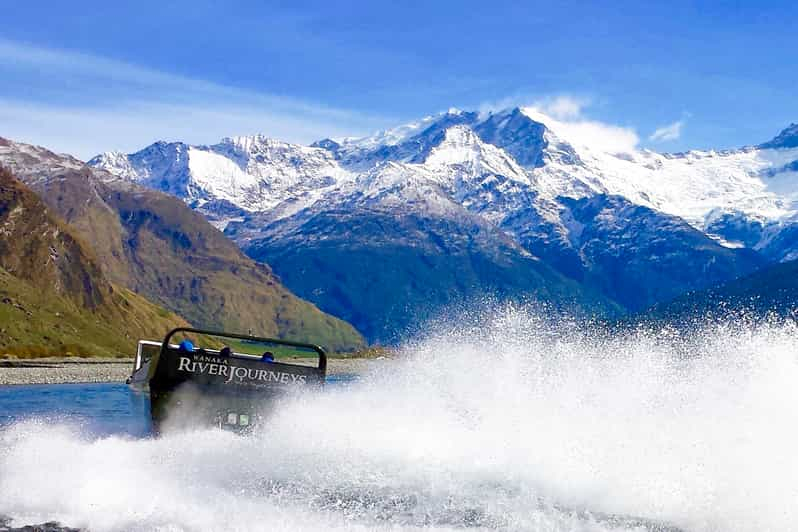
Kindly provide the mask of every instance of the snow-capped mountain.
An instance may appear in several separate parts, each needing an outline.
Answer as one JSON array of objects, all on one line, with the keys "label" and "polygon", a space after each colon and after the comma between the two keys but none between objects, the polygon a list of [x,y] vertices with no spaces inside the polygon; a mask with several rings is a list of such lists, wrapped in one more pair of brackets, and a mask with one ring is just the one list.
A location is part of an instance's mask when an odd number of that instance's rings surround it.
[{"label": "snow-capped mountain", "polygon": [[[322,237],[348,249],[364,244],[392,245],[387,219],[411,232],[424,233],[426,227],[439,227],[421,239],[403,237],[408,248],[436,243],[442,253],[454,253],[470,243],[440,231],[439,223],[449,224],[451,235],[461,234],[464,226],[490,235],[506,249],[549,265],[564,276],[593,287],[628,310],[636,310],[686,291],[730,279],[760,267],[765,261],[792,258],[798,251],[798,126],[793,125],[770,142],[737,150],[665,154],[610,144],[571,123],[553,119],[530,107],[485,114],[453,110],[364,138],[323,139],[308,147],[285,143],[260,136],[228,138],[213,146],[157,143],[134,154],[105,153],[89,163],[130,180],[178,195],[213,221],[255,258],[267,259],[281,277],[301,259],[322,269],[318,256],[302,248]],[[315,282],[307,272],[288,287],[329,309],[300,284]],[[338,298],[348,305],[358,304],[357,293],[344,293]],[[349,236],[349,241],[321,226],[321,220]],[[488,246],[480,244],[480,254],[489,255]],[[373,254],[374,267],[380,267],[380,258]],[[367,231],[354,226],[373,223]]]},{"label": "snow-capped mountain", "polygon": [[248,211],[265,211],[288,199],[322,190],[351,177],[350,171],[344,170],[327,150],[286,143],[261,136],[227,138],[212,146],[191,146],[178,142],[170,143],[158,142],[133,155],[125,155],[118,152],[108,152],[90,160],[89,164],[146,186],[168,192],[199,205],[211,200],[223,200]]},{"label": "snow-capped mountain", "polygon": [[[755,147],[723,151],[694,151],[677,154],[661,154],[646,150],[633,150],[617,153],[595,148],[569,138],[570,124],[553,119],[531,108],[515,109],[486,115],[455,110],[365,138],[320,141],[309,147],[285,143],[260,136],[228,138],[213,146],[190,146],[180,143],[157,143],[132,155],[109,152],[92,159],[89,164],[157,189],[165,190],[192,201],[224,200],[252,213],[270,210],[281,202],[307,196],[316,200],[319,191],[333,190],[384,161],[454,168],[456,159],[471,156],[475,164],[485,164],[488,171],[522,183],[534,182],[537,190],[552,198],[559,196],[577,198],[597,194],[621,195],[633,202],[680,217],[702,230],[724,214],[732,213],[763,222],[786,220],[795,215],[798,186],[793,186],[798,168],[798,125],[792,125],[773,140]],[[438,172],[438,180],[455,178]],[[472,176],[481,173],[475,166],[475,171],[464,170]]]}]

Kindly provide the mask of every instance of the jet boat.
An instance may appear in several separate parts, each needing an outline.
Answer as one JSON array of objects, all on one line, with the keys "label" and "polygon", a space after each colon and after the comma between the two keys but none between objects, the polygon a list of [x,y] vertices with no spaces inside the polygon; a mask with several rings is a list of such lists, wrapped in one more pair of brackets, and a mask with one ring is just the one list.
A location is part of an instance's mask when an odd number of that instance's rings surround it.
[{"label": "jet boat", "polygon": [[149,394],[153,431],[158,434],[166,424],[180,426],[212,425],[237,432],[247,432],[267,415],[282,397],[322,386],[326,377],[327,358],[323,349],[317,345],[275,339],[189,328],[178,328],[169,332],[162,342],[143,340],[139,342],[132,374],[127,381],[134,390]]}]

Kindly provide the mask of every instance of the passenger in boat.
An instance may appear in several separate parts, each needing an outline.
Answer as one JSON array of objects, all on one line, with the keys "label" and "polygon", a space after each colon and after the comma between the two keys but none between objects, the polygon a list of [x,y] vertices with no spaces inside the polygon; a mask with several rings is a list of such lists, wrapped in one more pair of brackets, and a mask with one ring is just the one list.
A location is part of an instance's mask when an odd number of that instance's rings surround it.
[{"label": "passenger in boat", "polygon": [[274,356],[272,352],[268,351],[264,352],[261,359],[263,362],[272,363],[274,362]]},{"label": "passenger in boat", "polygon": [[189,339],[185,339],[180,342],[180,343],[178,347],[180,352],[193,352],[194,348],[193,344]]},{"label": "passenger in boat", "polygon": [[232,355],[232,351],[230,347],[229,346],[225,346],[220,350],[219,355],[223,357],[229,357]]}]

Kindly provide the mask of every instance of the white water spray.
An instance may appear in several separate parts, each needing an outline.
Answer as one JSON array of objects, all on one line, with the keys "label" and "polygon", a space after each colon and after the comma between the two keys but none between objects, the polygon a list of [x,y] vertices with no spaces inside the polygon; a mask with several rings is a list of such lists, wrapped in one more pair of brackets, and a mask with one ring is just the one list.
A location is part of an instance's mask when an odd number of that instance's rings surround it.
[{"label": "white water spray", "polygon": [[547,326],[538,314],[507,309],[469,326],[453,327],[405,349],[401,360],[381,362],[361,383],[283,404],[262,432],[245,438],[218,431],[179,432],[155,439],[92,438],[68,427],[24,422],[0,432],[0,514],[8,514],[21,524],[53,519],[94,530],[300,530],[434,527],[527,530],[578,530],[663,529],[667,524],[689,530],[782,530],[798,528],[798,459],[798,332],[793,326],[711,327],[686,339],[671,332],[641,332],[614,336],[587,332],[572,325]]}]

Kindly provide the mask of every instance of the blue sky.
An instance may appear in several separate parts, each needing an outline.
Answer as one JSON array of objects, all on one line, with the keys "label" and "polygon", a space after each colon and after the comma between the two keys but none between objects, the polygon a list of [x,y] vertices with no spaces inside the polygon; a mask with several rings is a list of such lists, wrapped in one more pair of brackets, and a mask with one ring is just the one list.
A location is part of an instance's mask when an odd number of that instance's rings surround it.
[{"label": "blue sky", "polygon": [[134,150],[160,138],[210,144],[225,135],[261,133],[291,141],[308,142],[324,136],[364,134],[452,107],[486,109],[517,104],[568,104],[568,118],[612,124],[634,133],[641,146],[667,151],[712,147],[733,147],[765,141],[798,118],[798,65],[795,36],[798,18],[797,2],[507,2],[503,1],[353,2],[346,1],[222,2],[203,0],[164,2],[61,2],[29,0],[4,9],[0,43],[0,136],[41,144],[84,157],[109,149]]}]

